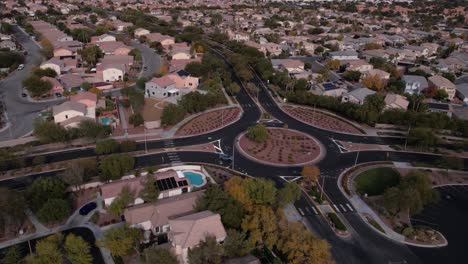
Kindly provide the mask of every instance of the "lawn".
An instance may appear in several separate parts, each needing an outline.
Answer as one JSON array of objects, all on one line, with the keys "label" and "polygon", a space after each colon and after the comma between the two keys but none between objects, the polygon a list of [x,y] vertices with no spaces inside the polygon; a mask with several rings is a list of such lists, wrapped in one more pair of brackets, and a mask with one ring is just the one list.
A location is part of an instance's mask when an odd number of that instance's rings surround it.
[{"label": "lawn", "polygon": [[365,171],[358,175],[355,179],[355,185],[358,192],[362,194],[367,193],[368,196],[373,196],[382,194],[387,188],[395,186],[399,183],[400,178],[400,174],[392,168],[384,167],[376,168]]}]

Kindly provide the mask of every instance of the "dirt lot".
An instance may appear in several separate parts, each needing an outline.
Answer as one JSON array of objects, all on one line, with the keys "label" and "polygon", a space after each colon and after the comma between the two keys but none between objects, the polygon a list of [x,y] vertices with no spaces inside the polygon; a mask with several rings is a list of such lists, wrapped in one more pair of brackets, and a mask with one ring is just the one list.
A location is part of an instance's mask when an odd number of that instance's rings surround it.
[{"label": "dirt lot", "polygon": [[239,116],[241,112],[240,108],[236,107],[231,107],[233,108],[229,108],[216,111],[208,112],[194,118],[181,127],[176,133],[176,136],[183,136],[194,135],[204,133],[215,130],[230,124],[236,121]]}]

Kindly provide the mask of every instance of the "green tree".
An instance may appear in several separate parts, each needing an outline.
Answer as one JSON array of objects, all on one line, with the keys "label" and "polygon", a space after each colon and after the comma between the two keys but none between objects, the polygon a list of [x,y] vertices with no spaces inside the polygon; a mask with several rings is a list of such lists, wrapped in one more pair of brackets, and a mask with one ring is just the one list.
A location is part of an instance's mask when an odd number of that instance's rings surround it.
[{"label": "green tree", "polygon": [[201,77],[204,73],[204,67],[205,67],[202,63],[198,62],[189,62],[185,67],[185,69],[191,76],[196,77]]},{"label": "green tree", "polygon": [[34,75],[33,75],[24,80],[23,81],[23,87],[25,87],[28,91],[32,97],[39,97],[49,93],[52,88],[52,84],[48,81],[42,80],[38,77]]},{"label": "green tree", "polygon": [[26,259],[26,263],[38,263],[42,264],[49,263],[61,263],[63,255],[60,250],[60,246],[63,236],[60,232],[55,234],[47,237],[38,241],[36,245],[36,255],[34,256],[29,255]]},{"label": "green tree", "polygon": [[416,127],[418,128],[412,128],[409,133],[408,138],[408,144],[415,145],[425,148],[435,147],[438,143],[438,138],[434,133],[432,129],[428,128]]},{"label": "green tree", "polygon": [[143,189],[140,193],[140,197],[146,202],[154,202],[158,199],[160,192],[156,184],[156,181],[153,174],[152,173],[148,173],[146,177],[146,181]]},{"label": "green tree", "polygon": [[102,240],[99,240],[97,244],[101,247],[108,249],[112,255],[122,257],[130,254],[138,250],[139,243],[141,238],[141,233],[139,229],[131,228],[125,225],[126,226],[111,229],[106,232]]},{"label": "green tree", "polygon": [[40,78],[45,76],[49,77],[54,78],[57,76],[57,72],[54,70],[50,68],[43,69],[41,68],[37,68],[33,70],[33,75],[38,77]]},{"label": "green tree", "polygon": [[148,80],[146,77],[142,77],[138,79],[136,83],[137,87],[143,90],[145,89],[145,85]]},{"label": "green tree", "polygon": [[295,182],[291,182],[289,183],[285,183],[287,184],[283,188],[278,191],[277,199],[277,203],[279,207],[283,207],[285,205],[289,203],[292,203],[300,199],[301,194],[301,190],[300,186],[296,183]]},{"label": "green tree", "polygon": [[434,99],[440,101],[447,100],[448,98],[448,94],[445,90],[439,89],[438,89],[435,94]]},{"label": "green tree", "polygon": [[58,124],[53,122],[49,122],[41,119],[35,119],[33,123],[34,131],[33,129],[33,134],[38,138],[40,142],[44,143],[59,142],[64,142],[69,139],[69,135],[66,129]]},{"label": "green tree", "polygon": [[11,246],[6,250],[5,255],[2,260],[2,263],[5,264],[16,264],[21,263],[22,258],[21,253],[19,247],[15,246]]},{"label": "green tree", "polygon": [[353,81],[355,82],[359,81],[361,76],[361,72],[357,71],[346,71],[343,75],[344,79],[349,81]]},{"label": "green tree", "polygon": [[104,138],[108,136],[111,132],[111,130],[109,126],[100,124],[90,120],[84,120],[86,121],[81,121],[78,126],[78,128],[82,136],[86,137],[95,141],[98,139]]},{"label": "green tree", "polygon": [[241,87],[236,83],[232,82],[229,86],[226,87],[227,92],[231,95],[235,95],[240,92]]},{"label": "green tree", "polygon": [[139,113],[134,113],[136,114],[132,114],[129,118],[129,123],[136,127],[140,126],[144,124],[144,120],[143,116]]},{"label": "green tree", "polygon": [[71,233],[67,235],[65,240],[64,247],[66,257],[74,264],[90,264],[93,262],[93,258],[90,252],[90,245],[82,238]]},{"label": "green tree", "polygon": [[211,236],[207,236],[204,241],[201,241],[199,245],[193,248],[188,250],[188,258],[190,264],[221,264],[222,262],[223,250],[222,246],[218,244],[215,237]]},{"label": "green tree", "polygon": [[72,161],[69,167],[64,171],[58,174],[59,178],[65,183],[76,188],[77,188],[85,182],[85,167],[80,163],[82,162]]},{"label": "green tree", "polygon": [[136,142],[131,140],[125,140],[127,141],[122,141],[120,144],[120,151],[123,152],[128,152],[135,151],[137,148]]},{"label": "green tree", "polygon": [[27,189],[29,204],[32,210],[36,211],[42,207],[49,199],[61,199],[65,197],[66,193],[66,187],[63,181],[57,178],[51,177],[42,177],[33,181],[33,182]]},{"label": "green tree", "polygon": [[135,198],[135,194],[131,191],[129,186],[125,185],[122,189],[119,194],[112,202],[108,209],[109,212],[115,216],[118,217],[122,215],[126,207],[133,202]]},{"label": "green tree", "polygon": [[101,173],[100,177],[101,181],[105,181],[114,180],[120,179],[124,174],[129,172],[133,169],[134,165],[134,158],[126,154],[121,154],[119,155],[113,155],[105,158],[101,163],[100,167]]},{"label": "green tree", "polygon": [[227,232],[227,236],[223,244],[224,251],[224,255],[230,258],[238,257],[242,257],[247,255],[253,250],[247,242],[246,234],[242,232],[233,229],[229,229]]},{"label": "green tree", "polygon": [[40,208],[37,213],[38,218],[43,222],[47,223],[60,221],[64,219],[69,216],[70,212],[70,205],[67,200],[62,199],[52,198],[53,199],[48,199]]},{"label": "green tree", "polygon": [[98,47],[94,45],[92,45],[80,51],[80,53],[84,61],[85,60],[88,64],[88,65],[92,66],[96,65],[96,64],[100,58],[102,58],[104,55],[101,49]]},{"label": "green tree", "polygon": [[260,123],[252,127],[249,127],[246,135],[249,139],[257,143],[264,143],[269,137],[268,131],[265,125]]},{"label": "green tree", "polygon": [[259,178],[254,180],[250,179],[245,179],[243,180],[246,185],[246,189],[250,199],[254,205],[272,205],[276,202],[276,198],[277,190],[273,181],[261,178]]},{"label": "green tree", "polygon": [[179,122],[184,118],[187,113],[185,109],[182,107],[177,105],[171,104],[167,104],[169,105],[164,106],[163,111],[161,118],[161,121],[163,126],[168,126],[173,125]]},{"label": "green tree", "polygon": [[278,231],[278,220],[276,216],[271,207],[263,206],[255,206],[251,213],[245,216],[242,222],[241,226],[243,231],[247,233],[248,237],[249,245],[254,247],[258,247],[265,246],[271,250],[277,241],[278,237],[277,229]]},{"label": "green tree", "polygon": [[202,197],[198,199],[195,208],[198,211],[202,211],[209,210],[216,213],[220,214],[222,222],[226,228],[239,228],[240,226],[245,212],[244,211],[241,203],[236,200],[218,186],[213,185],[208,187]]},{"label": "green tree", "polygon": [[112,139],[109,139],[105,140],[97,142],[95,150],[96,154],[99,155],[109,154],[118,152],[120,148],[120,145],[116,140]]},{"label": "green tree", "polygon": [[27,203],[22,193],[15,190],[11,190],[6,188],[0,188],[0,218],[4,219],[4,220],[8,219],[10,223],[18,226],[22,224],[26,218],[25,212],[26,206],[27,208]]},{"label": "green tree", "polygon": [[160,248],[153,246],[154,247],[149,247],[145,249],[143,253],[145,261],[143,262],[146,264],[178,264],[179,262],[176,257],[169,249],[161,248]]}]

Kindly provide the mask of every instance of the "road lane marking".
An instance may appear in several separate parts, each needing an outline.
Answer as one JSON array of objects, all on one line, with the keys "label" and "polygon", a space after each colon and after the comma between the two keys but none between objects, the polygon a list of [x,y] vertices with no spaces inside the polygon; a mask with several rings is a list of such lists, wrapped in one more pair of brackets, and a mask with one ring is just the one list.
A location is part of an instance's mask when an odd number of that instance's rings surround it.
[{"label": "road lane marking", "polygon": [[352,211],[354,211],[352,207],[348,204],[346,204],[348,208]]},{"label": "road lane marking", "polygon": [[336,211],[340,212],[338,207],[334,204],[333,203],[333,207],[337,210]]},{"label": "road lane marking", "polygon": [[319,214],[315,208],[313,206],[312,209],[317,216]]},{"label": "road lane marking", "polygon": [[341,203],[340,206],[343,210],[345,212],[347,212],[345,208]]},{"label": "road lane marking", "polygon": [[301,215],[304,216],[304,213],[301,208],[297,208]]}]

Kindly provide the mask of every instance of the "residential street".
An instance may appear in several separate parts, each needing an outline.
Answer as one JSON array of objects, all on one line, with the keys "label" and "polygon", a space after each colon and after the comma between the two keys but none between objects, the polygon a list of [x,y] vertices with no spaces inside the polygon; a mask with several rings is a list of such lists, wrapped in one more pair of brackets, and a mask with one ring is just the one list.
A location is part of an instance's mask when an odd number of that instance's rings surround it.
[{"label": "residential street", "polygon": [[0,132],[0,140],[6,140],[25,136],[33,130],[33,120],[38,117],[39,112],[49,107],[58,103],[58,101],[40,103],[30,102],[26,99],[21,97],[22,89],[22,81],[29,76],[31,69],[40,64],[43,60],[40,48],[31,40],[32,39],[17,27],[19,26],[14,26],[14,35],[28,53],[26,57],[25,68],[19,71],[17,70],[13,72],[6,78],[0,81],[0,100],[4,101],[6,105],[8,117],[11,125],[9,128]]},{"label": "residential street", "polygon": [[142,77],[151,78],[159,68],[161,65],[161,57],[151,48],[147,46],[149,45],[139,43],[138,41],[132,40],[131,42],[131,46],[140,50],[143,60],[143,67],[146,66],[148,70],[142,70],[140,73],[140,77]]}]

